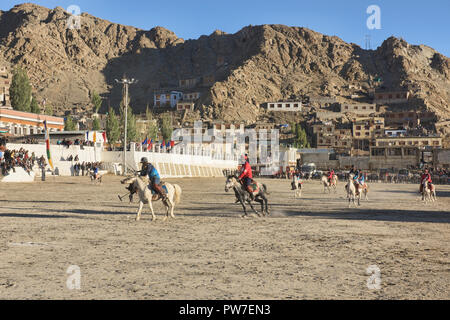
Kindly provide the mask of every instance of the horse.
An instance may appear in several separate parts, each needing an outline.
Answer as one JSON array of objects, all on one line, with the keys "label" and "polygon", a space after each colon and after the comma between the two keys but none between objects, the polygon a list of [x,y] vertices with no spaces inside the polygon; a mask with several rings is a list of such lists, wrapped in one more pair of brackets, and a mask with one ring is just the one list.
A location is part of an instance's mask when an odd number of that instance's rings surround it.
[{"label": "horse", "polygon": [[297,198],[301,198],[303,186],[303,182],[301,182],[301,180],[296,178],[296,176],[294,176],[294,179],[291,184],[292,188],[293,191],[294,189],[294,198],[297,199]]},{"label": "horse", "polygon": [[333,187],[336,194],[337,192],[337,184],[338,178],[335,174],[330,184],[328,177],[325,175],[323,175],[321,181],[324,187],[324,193],[326,193],[327,188],[328,190],[328,192],[331,193],[331,187]]},{"label": "horse", "polygon": [[[122,184],[133,184],[133,187],[137,189],[138,196],[140,201],[139,203],[139,207],[136,218],[136,222],[140,220],[144,204],[148,204],[150,208],[152,215],[152,221],[156,221],[156,217],[153,210],[152,201],[157,201],[161,199],[158,195],[153,195],[150,189],[144,180],[140,176],[136,175],[127,178],[121,181]],[[163,203],[166,208],[166,217],[162,220],[165,221],[169,218],[169,211],[171,216],[174,220],[174,211],[175,205],[179,204],[181,199],[181,195],[182,191],[180,186],[176,184],[163,183],[167,189],[167,201],[163,201]]]},{"label": "horse", "polygon": [[[238,178],[234,175],[228,175],[225,186],[225,192],[227,192],[232,189],[233,189],[237,198],[243,207],[244,213],[243,217],[248,216],[246,207],[245,202],[249,204],[254,213],[261,217],[261,215],[257,212],[253,206],[252,201],[248,192],[241,183],[238,182]],[[268,194],[266,185],[255,182],[257,186],[257,192],[254,193],[254,201],[260,203],[261,209],[263,215],[270,215],[268,207],[268,201],[267,196]]]},{"label": "horse", "polygon": [[94,170],[90,170],[89,173],[91,182],[95,184],[97,183],[101,184],[102,182],[102,176],[99,171],[97,178],[94,172]]},{"label": "horse", "polygon": [[433,202],[437,200],[435,186],[427,181],[429,180],[424,180],[422,186],[422,201],[426,202],[429,201]]},{"label": "horse", "polygon": [[356,208],[355,200],[357,199],[358,203],[358,206],[360,206],[360,193],[357,192],[353,179],[354,175],[350,173],[348,183],[345,187],[347,193],[347,197],[349,202],[349,208],[351,207],[351,203],[353,200],[353,204],[355,205]]}]

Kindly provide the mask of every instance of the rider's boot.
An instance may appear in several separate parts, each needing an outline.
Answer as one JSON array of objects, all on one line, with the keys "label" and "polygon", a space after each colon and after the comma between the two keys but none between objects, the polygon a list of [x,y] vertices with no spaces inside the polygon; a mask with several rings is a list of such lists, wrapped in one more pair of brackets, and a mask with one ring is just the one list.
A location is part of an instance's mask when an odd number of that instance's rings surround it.
[{"label": "rider's boot", "polygon": [[157,192],[162,200],[163,202],[167,202],[168,201],[168,197],[167,196],[163,190],[162,186],[160,185],[155,185],[155,190],[156,188]]}]

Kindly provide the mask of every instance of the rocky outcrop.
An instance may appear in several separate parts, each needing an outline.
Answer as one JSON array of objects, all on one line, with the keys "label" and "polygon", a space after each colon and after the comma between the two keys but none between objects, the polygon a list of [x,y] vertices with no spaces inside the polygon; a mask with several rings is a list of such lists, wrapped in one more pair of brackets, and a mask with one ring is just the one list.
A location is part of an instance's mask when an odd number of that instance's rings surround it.
[{"label": "rocky outcrop", "polygon": [[69,16],[61,7],[51,10],[32,4],[23,4],[15,7],[7,12],[0,12],[0,56],[12,64],[22,64],[29,73],[38,98],[45,98],[61,110],[75,105],[87,106],[93,89],[105,96],[104,109],[109,105],[118,106],[122,90],[113,80],[126,74],[139,80],[131,89],[132,105],[136,111],[141,111],[153,103],[153,92],[160,89],[177,87],[179,80],[212,76],[215,81],[211,86],[199,86],[203,94],[199,104],[200,114],[205,118],[254,121],[261,113],[260,106],[264,102],[286,98],[294,94],[347,95],[351,92],[346,89],[351,84],[357,84],[367,91],[371,80],[381,76],[386,87],[403,87],[414,83],[415,107],[431,109],[443,116],[448,116],[450,100],[449,58],[424,45],[415,46],[394,37],[389,38],[376,50],[363,50],[359,46],[303,28],[274,25],[248,26],[234,34],[227,34],[219,30],[195,40],[183,40],[167,29],[156,27],[148,31],[113,23],[82,13],[81,30],[69,30],[66,25]]}]

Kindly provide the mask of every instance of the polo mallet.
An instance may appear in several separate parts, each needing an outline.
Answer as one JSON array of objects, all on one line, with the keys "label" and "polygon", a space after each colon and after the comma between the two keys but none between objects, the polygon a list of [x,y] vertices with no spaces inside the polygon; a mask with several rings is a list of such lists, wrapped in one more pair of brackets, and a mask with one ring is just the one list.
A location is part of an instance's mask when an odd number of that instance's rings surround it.
[{"label": "polo mallet", "polygon": [[123,202],[123,198],[131,194],[130,193],[129,191],[128,193],[122,196],[118,195],[118,197],[121,202]]}]

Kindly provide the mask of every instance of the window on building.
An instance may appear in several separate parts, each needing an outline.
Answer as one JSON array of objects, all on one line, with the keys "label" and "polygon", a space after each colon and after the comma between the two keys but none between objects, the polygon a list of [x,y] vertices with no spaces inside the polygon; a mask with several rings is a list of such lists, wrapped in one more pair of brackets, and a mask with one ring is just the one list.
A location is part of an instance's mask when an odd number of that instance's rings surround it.
[{"label": "window on building", "polygon": [[357,136],[361,136],[361,133],[360,132],[356,132],[355,135]]},{"label": "window on building", "polygon": [[388,155],[391,156],[401,156],[402,154],[402,149],[400,148],[390,148],[392,149],[388,149]]},{"label": "window on building", "polygon": [[278,108],[282,108],[282,104],[278,104]]},{"label": "window on building", "polygon": [[356,130],[361,130],[361,126],[356,126]]},{"label": "window on building", "polygon": [[372,156],[385,156],[385,149],[383,148],[376,148],[372,149]]},{"label": "window on building", "polygon": [[371,134],[369,132],[365,132],[365,136],[369,136]]}]

